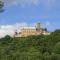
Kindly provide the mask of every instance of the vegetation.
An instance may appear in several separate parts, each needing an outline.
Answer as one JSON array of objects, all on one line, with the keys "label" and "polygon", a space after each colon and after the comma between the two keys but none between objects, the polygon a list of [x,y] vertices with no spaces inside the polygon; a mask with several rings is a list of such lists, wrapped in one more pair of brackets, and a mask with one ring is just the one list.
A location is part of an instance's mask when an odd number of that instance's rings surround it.
[{"label": "vegetation", "polygon": [[4,7],[3,9],[4,5],[4,2],[2,1],[0,1],[0,12],[3,12],[4,11]]},{"label": "vegetation", "polygon": [[60,60],[60,30],[55,30],[57,31],[52,32],[51,35],[45,36],[44,35],[34,36],[22,37],[24,38],[20,37],[22,38],[14,38],[16,37],[12,38],[9,36],[5,36],[4,38],[0,39],[0,60]]}]

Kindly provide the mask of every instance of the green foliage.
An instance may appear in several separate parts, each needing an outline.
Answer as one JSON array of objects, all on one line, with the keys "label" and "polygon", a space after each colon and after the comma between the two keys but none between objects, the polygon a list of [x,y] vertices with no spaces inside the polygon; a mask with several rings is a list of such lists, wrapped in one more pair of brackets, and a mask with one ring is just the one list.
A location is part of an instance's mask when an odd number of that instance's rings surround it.
[{"label": "green foliage", "polygon": [[17,38],[13,37],[15,38],[13,38],[9,36],[8,35],[3,38],[0,39],[0,60],[60,60],[60,30],[57,30],[51,33],[51,34],[46,36],[42,35],[34,36],[30,36],[22,38],[23,37]]},{"label": "green foliage", "polygon": [[56,44],[53,50],[54,53],[60,54],[60,42],[56,43]]}]

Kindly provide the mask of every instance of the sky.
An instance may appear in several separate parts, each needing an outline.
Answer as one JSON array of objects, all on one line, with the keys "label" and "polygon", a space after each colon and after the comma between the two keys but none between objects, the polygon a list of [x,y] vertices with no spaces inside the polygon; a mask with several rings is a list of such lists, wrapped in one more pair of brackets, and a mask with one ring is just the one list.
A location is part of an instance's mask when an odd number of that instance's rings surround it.
[{"label": "sky", "polygon": [[57,29],[60,29],[60,0],[2,0],[4,3],[4,12],[0,13],[0,31],[1,29],[0,33],[2,31],[3,32],[6,28],[6,31],[5,32],[10,29],[14,29],[13,30],[17,28],[21,28],[21,26],[34,26],[34,23],[39,22],[41,23],[42,27],[46,28],[50,31],[53,31]]}]

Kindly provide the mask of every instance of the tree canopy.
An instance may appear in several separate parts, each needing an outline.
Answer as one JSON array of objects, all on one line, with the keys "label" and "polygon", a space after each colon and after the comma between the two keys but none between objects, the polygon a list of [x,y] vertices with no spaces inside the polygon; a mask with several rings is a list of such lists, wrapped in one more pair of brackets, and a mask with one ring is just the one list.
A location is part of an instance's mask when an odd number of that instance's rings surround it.
[{"label": "tree canopy", "polygon": [[49,35],[45,35],[47,36],[43,35],[33,36],[24,37],[14,38],[16,37],[12,38],[8,36],[8,35],[3,38],[0,39],[0,60],[60,60],[60,30],[57,30],[53,32]]},{"label": "tree canopy", "polygon": [[4,5],[4,2],[2,1],[0,1],[0,12],[3,12],[4,11],[4,7],[3,9]]}]

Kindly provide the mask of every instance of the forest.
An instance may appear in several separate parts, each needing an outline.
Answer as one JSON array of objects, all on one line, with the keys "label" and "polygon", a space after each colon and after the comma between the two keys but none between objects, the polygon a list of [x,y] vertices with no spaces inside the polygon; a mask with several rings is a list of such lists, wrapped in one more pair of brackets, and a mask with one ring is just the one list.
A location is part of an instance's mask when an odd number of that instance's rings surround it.
[{"label": "forest", "polygon": [[9,36],[8,35],[3,38],[0,39],[0,60],[60,60],[60,30],[55,30],[53,33],[52,31],[50,35],[41,35],[35,36],[21,37],[16,38],[16,37],[13,38]]}]

